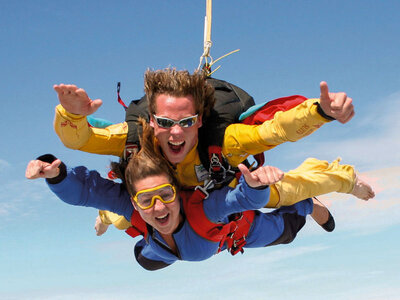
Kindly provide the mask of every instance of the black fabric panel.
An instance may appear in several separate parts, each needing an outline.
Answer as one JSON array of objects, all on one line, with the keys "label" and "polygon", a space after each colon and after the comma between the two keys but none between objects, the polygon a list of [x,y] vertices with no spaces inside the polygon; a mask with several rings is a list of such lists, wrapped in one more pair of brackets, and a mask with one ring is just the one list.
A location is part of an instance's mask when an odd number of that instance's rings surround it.
[{"label": "black fabric panel", "polygon": [[137,261],[143,268],[147,270],[152,271],[158,270],[166,267],[170,265],[166,263],[161,261],[159,261],[151,260],[145,257],[141,254],[142,249],[144,248],[137,244],[136,243],[134,250],[135,257]]},{"label": "black fabric panel", "polygon": [[292,242],[295,238],[297,234],[302,228],[305,224],[307,219],[303,216],[296,214],[297,213],[292,214],[286,213],[288,214],[283,214],[284,224],[284,230],[281,236],[276,240],[268,245],[266,246],[269,246],[281,244],[287,244]]}]

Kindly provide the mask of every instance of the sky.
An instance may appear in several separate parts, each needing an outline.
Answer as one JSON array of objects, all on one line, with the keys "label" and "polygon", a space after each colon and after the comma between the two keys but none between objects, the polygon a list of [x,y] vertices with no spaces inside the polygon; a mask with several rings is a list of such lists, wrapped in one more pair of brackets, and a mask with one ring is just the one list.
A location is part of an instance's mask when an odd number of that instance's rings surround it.
[{"label": "sky", "polygon": [[0,1],[0,103],[2,136],[0,156],[0,299],[202,299],[243,298],[262,299],[400,299],[400,265],[400,179],[400,40],[399,1],[345,0],[241,1],[217,0],[213,4],[211,56],[215,59],[235,49],[241,50],[216,63],[222,66],[213,76],[236,84],[250,93],[258,103],[284,96],[299,94],[311,98],[319,98],[319,81],[326,80],[331,91],[346,92],[353,100],[357,115],[347,124],[329,123],[310,136],[298,142],[283,144],[266,153],[267,162],[286,171],[294,168],[309,156],[331,161],[341,156],[342,163],[354,165],[359,175],[374,186],[376,197],[366,202],[345,194],[329,194],[320,198],[329,208],[336,221],[336,231],[327,234],[310,219],[292,244],[258,249],[247,249],[243,255],[219,254],[204,262],[180,262],[157,272],[144,271],[134,260],[133,248],[136,241],[113,227],[102,237],[97,237],[93,227],[97,213],[96,209],[67,206],[51,193],[43,180],[29,181],[24,176],[27,163],[43,153],[53,153],[69,166],[84,165],[105,175],[109,164],[115,157],[90,154],[64,148],[53,130],[52,123],[58,99],[52,88],[53,84],[70,83],[85,89],[91,98],[101,98],[104,104],[95,115],[113,122],[123,122],[124,110],[116,101],[116,84],[121,81],[121,96],[126,103],[143,95],[143,74],[147,68],[158,69],[170,66],[191,71],[197,67],[203,48],[205,1],[82,1]]}]

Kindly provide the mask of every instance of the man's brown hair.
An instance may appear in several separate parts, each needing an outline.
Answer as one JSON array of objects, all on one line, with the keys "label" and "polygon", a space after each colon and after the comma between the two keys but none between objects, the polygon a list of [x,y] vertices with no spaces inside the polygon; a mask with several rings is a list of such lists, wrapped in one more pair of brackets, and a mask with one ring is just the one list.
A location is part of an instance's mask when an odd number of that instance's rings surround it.
[{"label": "man's brown hair", "polygon": [[154,70],[147,70],[144,77],[144,87],[149,103],[149,109],[151,114],[156,114],[156,105],[155,100],[158,95],[165,94],[176,97],[182,97],[190,95],[194,98],[196,113],[202,116],[207,117],[214,104],[214,89],[211,85],[207,83],[206,78],[202,72],[196,72],[192,74],[185,70],[179,71],[174,68],[165,68],[167,69],[152,71]]}]

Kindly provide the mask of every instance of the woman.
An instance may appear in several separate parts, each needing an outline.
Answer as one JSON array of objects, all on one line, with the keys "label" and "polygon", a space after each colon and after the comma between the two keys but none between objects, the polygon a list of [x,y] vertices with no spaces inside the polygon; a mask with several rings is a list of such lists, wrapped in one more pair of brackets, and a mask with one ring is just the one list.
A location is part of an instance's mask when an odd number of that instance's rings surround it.
[{"label": "woman", "polygon": [[[306,214],[311,214],[319,224],[326,223],[330,216],[329,211],[316,200],[307,199],[290,206],[281,208],[270,213],[262,213],[256,209],[264,207],[269,198],[269,186],[283,178],[283,172],[273,167],[265,166],[251,172],[243,165],[239,165],[243,175],[239,185],[234,188],[227,187],[211,192],[207,199],[196,198],[201,192],[191,192],[180,191],[170,166],[154,149],[151,129],[145,125],[141,151],[130,160],[125,173],[126,186],[104,179],[95,171],[89,171],[83,167],[70,169],[53,156],[45,155],[29,163],[26,172],[26,177],[32,179],[41,177],[46,178],[50,188],[61,200],[72,205],[87,206],[109,210],[124,216],[131,221],[135,229],[144,237],[135,245],[135,258],[145,269],[154,270],[165,267],[178,260],[197,261],[204,260],[227,248],[234,254],[246,247],[261,247],[291,242],[305,223]],[[206,233],[202,230],[206,224],[210,230]],[[233,215],[243,212],[243,216]],[[237,238],[237,233],[243,234]],[[228,236],[233,235],[233,239]]]}]

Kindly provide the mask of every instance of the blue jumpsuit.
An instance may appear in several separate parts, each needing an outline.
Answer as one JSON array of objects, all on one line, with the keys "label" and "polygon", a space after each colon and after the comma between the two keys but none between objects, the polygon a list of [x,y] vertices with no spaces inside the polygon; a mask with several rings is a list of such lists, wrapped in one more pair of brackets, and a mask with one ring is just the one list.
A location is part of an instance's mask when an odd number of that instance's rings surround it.
[{"label": "blue jumpsuit", "polygon": [[[123,216],[129,221],[134,210],[128,193],[122,185],[101,177],[97,171],[91,171],[82,166],[74,168],[67,168],[65,173],[60,175],[56,181],[47,180],[50,189],[63,201],[72,205],[92,207],[104,210],[108,210]],[[167,266],[178,260],[193,261],[205,260],[218,252],[219,242],[211,242],[196,234],[187,220],[181,203],[181,211],[184,220],[173,234],[178,254],[173,253],[161,236],[156,230],[148,226],[148,235],[146,239],[142,238],[135,246],[135,256],[140,265],[148,270],[156,270]],[[257,211],[246,240],[245,247],[254,248],[291,242],[305,223],[305,217],[313,211],[313,204],[311,199],[307,199],[290,206],[284,207],[268,213]],[[269,198],[269,188],[255,189],[248,186],[242,177],[240,183],[234,188],[227,187],[211,192],[208,198],[204,200],[203,208],[206,215],[210,221],[227,223],[229,215],[247,210],[254,210],[264,207]]]}]

